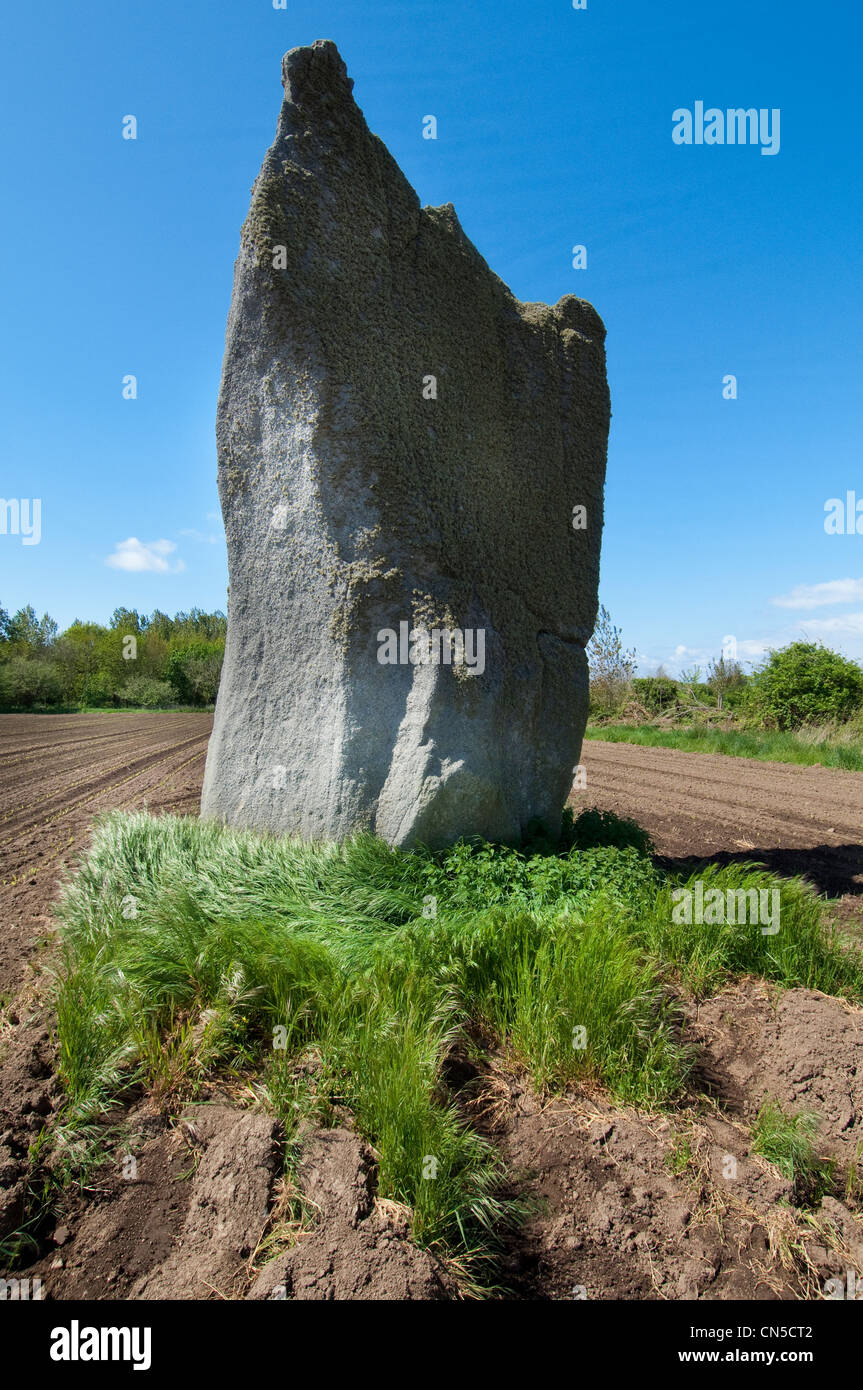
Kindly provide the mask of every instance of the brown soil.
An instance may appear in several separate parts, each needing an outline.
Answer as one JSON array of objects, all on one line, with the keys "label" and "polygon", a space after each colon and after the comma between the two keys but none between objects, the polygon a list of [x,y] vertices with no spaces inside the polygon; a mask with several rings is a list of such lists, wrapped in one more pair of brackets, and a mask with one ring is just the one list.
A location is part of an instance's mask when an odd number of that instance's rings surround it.
[{"label": "brown soil", "polygon": [[353,1132],[339,1128],[313,1131],[306,1137],[298,1170],[298,1185],[314,1218],[308,1228],[300,1231],[291,1247],[267,1263],[245,1297],[254,1300],[291,1299],[308,1300],[438,1300],[454,1293],[455,1285],[434,1256],[409,1242],[406,1220],[395,1205],[375,1200],[375,1163],[371,1149]]},{"label": "brown soil", "polygon": [[812,1212],[797,1211],[794,1185],[753,1150],[750,1126],[765,1098],[778,1101],[786,1112],[812,1111],[819,1117],[816,1151],[836,1160],[839,1190],[863,1151],[863,1011],[810,990],[769,991],[761,982],[747,981],[689,1009],[687,1033],[700,1055],[691,1104],[672,1116],[648,1116],[582,1097],[541,1105],[529,1088],[509,1077],[507,1103],[494,1111],[510,1169],[525,1176],[519,1189],[536,1197],[539,1209],[511,1244],[505,1273],[518,1296],[532,1298],[722,1299],[818,1297],[826,1279],[862,1268],[863,1228],[857,1199],[828,1197]]},{"label": "brown soil", "polygon": [[747,982],[691,1009],[690,1036],[699,1048],[699,1084],[719,1100],[727,1114],[750,1124],[765,1099],[777,1100],[787,1112],[813,1112],[820,1119],[819,1151],[847,1167],[863,1152],[863,1012],[813,990],[798,989],[776,992],[759,983]]},{"label": "brown soil", "polygon": [[28,1148],[60,1100],[60,1088],[55,1078],[51,1017],[39,1004],[43,991],[42,962],[52,931],[52,908],[60,878],[86,846],[95,815],[118,807],[195,814],[212,718],[211,714],[107,713],[62,716],[0,715],[0,896],[3,908],[3,929],[0,940],[0,1018],[0,1241],[19,1228],[25,1208]]},{"label": "brown soil", "polygon": [[673,865],[686,866],[694,860],[708,859],[720,862],[758,860],[778,874],[807,876],[821,892],[833,897],[847,895],[846,909],[863,917],[863,775],[831,768],[794,766],[719,755],[682,752],[677,750],[586,741],[582,753],[587,785],[570,798],[575,810],[594,805],[637,820],[651,834],[660,856]]},{"label": "brown soil", "polygon": [[[600,1096],[575,1095],[545,1105],[497,1058],[482,1064],[455,1057],[446,1077],[468,1116],[498,1144],[513,1176],[512,1194],[531,1203],[520,1230],[502,1234],[501,1286],[518,1299],[701,1299],[818,1297],[825,1279],[863,1268],[863,1231],[852,1199],[827,1198],[813,1214],[795,1211],[791,1184],[752,1150],[750,1124],[764,1097],[820,1114],[819,1148],[846,1174],[863,1137],[863,1013],[805,989],[778,994],[746,981],[688,1011],[687,1031],[700,1056],[690,1102],[672,1116],[649,1116],[611,1106]],[[298,1175],[307,1213],[301,1225],[286,1216],[278,1134],[269,1118],[215,1093],[174,1122],[142,1100],[127,1112],[127,1144],[38,1232],[39,1256],[27,1272],[41,1276],[49,1298],[431,1299],[458,1296],[453,1273],[409,1242],[403,1212],[376,1198],[374,1154],[350,1129],[311,1132],[304,1141]],[[211,717],[206,715],[0,716],[0,847],[6,930],[0,940],[0,987],[8,1002],[0,1014],[0,1238],[15,1230],[25,1209],[27,1149],[59,1102],[51,1015],[43,1005],[42,964],[58,877],[84,847],[94,814],[114,806],[196,814]],[[663,859],[678,864],[708,859],[759,859],[779,872],[806,873],[821,891],[843,896],[842,914],[851,924],[863,905],[863,779],[854,774],[628,746],[586,743],[587,788],[575,801],[632,816],[649,830]]]},{"label": "brown soil", "polygon": [[[758,1299],[803,1297],[804,1287],[799,1277],[777,1265],[770,1255],[769,1214],[777,1202],[790,1198],[790,1185],[749,1153],[746,1136],[716,1117],[649,1118],[598,1103],[541,1105],[529,1095],[513,1119],[503,1147],[513,1172],[525,1174],[522,1186],[541,1206],[514,1243],[504,1272],[518,1297],[538,1299]],[[722,1177],[729,1155],[738,1161],[734,1185]]]},{"label": "brown soil", "polygon": [[55,895],[57,877],[84,847],[95,815],[117,807],[192,815],[197,812],[207,744],[212,726],[212,714],[106,713],[67,715],[0,715],[0,881],[4,929],[0,938],[0,997],[22,982],[27,960],[50,933],[50,904]]}]

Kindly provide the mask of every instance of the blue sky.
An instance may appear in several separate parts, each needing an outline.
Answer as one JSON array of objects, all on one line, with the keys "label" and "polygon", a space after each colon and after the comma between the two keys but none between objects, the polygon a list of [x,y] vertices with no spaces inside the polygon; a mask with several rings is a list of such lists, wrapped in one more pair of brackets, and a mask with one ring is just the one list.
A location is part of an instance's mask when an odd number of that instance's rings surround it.
[{"label": "blue sky", "polygon": [[[453,202],[467,234],[520,299],[554,301],[569,291],[591,299],[606,322],[612,409],[601,596],[646,670],[704,663],[732,633],[745,660],[804,633],[863,659],[863,535],[826,535],[824,502],[863,489],[860,442],[863,407],[859,57],[863,20],[850,4],[731,0],[712,8],[681,0],[593,0],[576,12],[570,0],[354,0],[350,3],[256,0],[154,0],[132,6],[93,0],[85,7],[52,1],[7,12],[2,121],[7,214],[2,225],[5,327],[0,343],[3,497],[43,500],[40,544],[0,534],[0,602],[10,611],[29,601],[65,625],[76,617],[106,620],[115,607],[225,607],[226,565],[215,481],[214,416],[233,264],[251,185],[276,127],[282,53],[320,37],[338,42],[369,125],[387,144],[426,204]],[[671,113],[701,100],[708,106],[780,109],[781,147],[773,157],[752,146],[674,144]],[[422,140],[422,116],[437,116],[438,140]],[[138,140],[121,139],[124,115],[137,116]],[[588,246],[587,270],[572,269],[573,245]],[[138,377],[138,399],[122,399],[123,376]],[[738,399],[722,399],[725,375],[738,377]]]}]

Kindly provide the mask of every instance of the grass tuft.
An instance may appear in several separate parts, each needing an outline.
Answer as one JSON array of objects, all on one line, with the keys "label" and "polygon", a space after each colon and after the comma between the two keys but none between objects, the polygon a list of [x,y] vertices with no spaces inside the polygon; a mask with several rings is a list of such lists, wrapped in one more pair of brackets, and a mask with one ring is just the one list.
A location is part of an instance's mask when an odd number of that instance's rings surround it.
[{"label": "grass tuft", "polygon": [[800,1205],[816,1205],[833,1188],[834,1162],[819,1157],[814,1144],[819,1122],[816,1113],[805,1111],[792,1115],[787,1114],[777,1102],[768,1099],[762,1104],[752,1128],[752,1149],[777,1167],[784,1177],[793,1184],[795,1201]]}]

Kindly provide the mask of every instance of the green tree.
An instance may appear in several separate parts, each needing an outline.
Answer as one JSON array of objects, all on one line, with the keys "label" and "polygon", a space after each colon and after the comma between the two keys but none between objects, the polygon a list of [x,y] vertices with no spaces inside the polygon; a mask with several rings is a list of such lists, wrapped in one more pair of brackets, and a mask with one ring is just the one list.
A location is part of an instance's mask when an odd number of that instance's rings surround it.
[{"label": "green tree", "polygon": [[706,682],[717,701],[717,706],[721,711],[726,698],[729,692],[740,688],[745,684],[745,676],[739,663],[732,660],[726,660],[723,654],[712,662],[708,668]]},{"label": "green tree", "polygon": [[111,629],[120,631],[124,634],[140,634],[143,630],[142,619],[136,610],[131,610],[124,607],[118,607],[113,613],[110,622]]},{"label": "green tree", "polygon": [[65,700],[71,703],[83,698],[86,681],[98,672],[100,659],[99,642],[107,630],[97,623],[85,623],[76,619],[60,636],[57,642],[55,655]]},{"label": "green tree", "polygon": [[800,641],[778,650],[771,651],[765,664],[749,681],[745,694],[745,707],[768,728],[792,729],[802,724],[845,720],[863,704],[863,670],[854,662],[819,644]]},{"label": "green tree", "polygon": [[31,604],[11,616],[0,606],[0,670],[19,660],[0,686],[0,704],[11,708],[80,703],[98,705],[141,703],[154,708],[177,701],[202,705],[215,701],[224,649],[226,622],[224,613],[193,609],[172,618],[157,610],[148,618],[124,606],[114,609],[109,626],[76,620],[59,636],[56,622],[45,613],[40,620]]},{"label": "green tree", "polygon": [[174,620],[160,610],[155,610],[149,619],[148,630],[157,634],[165,640],[169,642],[174,632]]},{"label": "green tree", "polygon": [[185,704],[209,704],[215,700],[218,688],[224,649],[221,643],[199,641],[172,650],[165,668],[165,677],[174,688],[178,701]]},{"label": "green tree", "polygon": [[622,707],[637,665],[637,657],[634,649],[628,650],[623,647],[621,630],[615,627],[605,606],[600,606],[595,629],[586,649],[590,674],[591,702],[599,712],[614,713]]},{"label": "green tree", "polygon": [[46,612],[39,620],[32,605],[27,605],[16,613],[11,619],[7,618],[8,640],[21,650],[21,654],[42,655],[52,646],[57,636],[58,625]]}]

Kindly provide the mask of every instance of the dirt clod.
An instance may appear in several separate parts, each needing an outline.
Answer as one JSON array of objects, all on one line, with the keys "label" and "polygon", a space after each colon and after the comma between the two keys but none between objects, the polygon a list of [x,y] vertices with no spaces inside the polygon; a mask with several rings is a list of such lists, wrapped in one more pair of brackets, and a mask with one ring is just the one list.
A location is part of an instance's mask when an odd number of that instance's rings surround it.
[{"label": "dirt clod", "polygon": [[314,1300],[424,1300],[445,1298],[451,1290],[450,1283],[437,1259],[409,1242],[406,1224],[373,1200],[374,1159],[369,1147],[347,1130],[316,1130],[306,1138],[298,1173],[299,1187],[317,1212],[317,1224],[300,1235],[297,1243],[265,1267],[246,1296],[253,1300],[291,1299]]},{"label": "dirt clod", "polygon": [[197,1107],[186,1112],[183,1121],[192,1135],[197,1164],[184,1225],[170,1256],[132,1285],[131,1298],[205,1298],[215,1293],[227,1297],[242,1279],[245,1263],[253,1253],[267,1220],[271,1187],[279,1167],[278,1127],[271,1117],[214,1105]]}]

